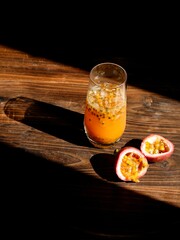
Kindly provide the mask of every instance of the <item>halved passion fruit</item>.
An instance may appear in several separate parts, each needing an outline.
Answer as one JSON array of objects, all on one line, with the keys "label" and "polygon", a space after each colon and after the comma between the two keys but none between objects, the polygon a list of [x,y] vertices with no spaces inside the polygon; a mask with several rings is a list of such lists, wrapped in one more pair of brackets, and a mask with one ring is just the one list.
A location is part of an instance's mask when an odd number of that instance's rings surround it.
[{"label": "halved passion fruit", "polygon": [[149,166],[146,158],[140,150],[134,147],[124,147],[117,153],[116,158],[117,156],[116,167],[116,173],[119,178],[124,181],[128,181],[137,182],[141,181],[138,179],[140,178],[146,173]]},{"label": "halved passion fruit", "polygon": [[141,151],[146,157],[148,161],[153,162],[157,162],[162,161],[170,157],[174,151],[174,146],[172,142],[165,138],[160,135],[156,134],[150,134],[150,135],[143,139],[143,140],[140,147]]}]

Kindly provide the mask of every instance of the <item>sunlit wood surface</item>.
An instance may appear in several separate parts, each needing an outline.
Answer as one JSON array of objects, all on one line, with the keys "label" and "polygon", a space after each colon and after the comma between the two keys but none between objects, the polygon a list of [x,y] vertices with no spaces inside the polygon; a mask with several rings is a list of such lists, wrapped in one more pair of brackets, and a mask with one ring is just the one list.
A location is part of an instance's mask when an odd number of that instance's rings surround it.
[{"label": "sunlit wood surface", "polygon": [[[68,239],[74,237],[78,239],[115,239],[152,238],[156,236],[171,236],[178,231],[180,222],[179,218],[180,198],[180,112],[178,82],[178,76],[166,70],[166,66],[158,68],[158,62],[149,61],[142,59],[119,57],[109,58],[97,56],[86,64],[80,60],[76,63],[75,58],[63,61],[63,59],[44,56],[2,44],[0,48],[0,156],[1,196],[3,216],[3,226],[9,227],[9,231],[14,231],[14,236],[22,235],[22,228],[27,236],[36,232],[38,236],[56,233],[57,239]],[[86,138],[83,127],[83,116],[90,69],[97,63],[108,60],[113,61],[121,65],[127,70],[128,76],[127,97],[128,101],[126,130],[120,142],[110,149],[98,149],[91,146]],[[175,144],[175,150],[172,156],[166,161],[151,164],[145,176],[142,177],[139,183],[123,182],[117,179],[114,169],[114,149],[129,145],[138,147],[143,138],[151,133],[157,133],[167,138]]]}]

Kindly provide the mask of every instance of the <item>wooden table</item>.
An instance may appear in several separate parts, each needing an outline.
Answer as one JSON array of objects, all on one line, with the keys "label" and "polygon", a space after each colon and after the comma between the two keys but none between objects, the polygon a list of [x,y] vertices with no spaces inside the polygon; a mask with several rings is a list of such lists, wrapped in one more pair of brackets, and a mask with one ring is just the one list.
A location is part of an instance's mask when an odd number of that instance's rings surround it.
[{"label": "wooden table", "polygon": [[[101,51],[99,55],[89,51],[85,59],[85,54],[76,56],[60,49],[53,49],[47,53],[33,49],[23,48],[3,41],[0,46],[0,139],[1,203],[1,230],[5,231],[7,236],[10,232],[15,236],[34,237],[51,236],[55,235],[59,239],[69,239],[73,237],[79,239],[143,239],[166,236],[174,236],[179,233],[180,215],[180,126],[179,90],[177,85],[178,79],[176,72],[169,69],[169,63],[162,59],[135,58],[121,57],[115,54],[106,55]],[[85,136],[83,126],[83,116],[90,69],[96,64],[103,61],[112,61],[121,65],[127,70],[128,76],[127,97],[128,101],[126,129],[121,141],[111,149],[98,149],[91,146]],[[150,164],[148,171],[139,183],[123,182],[118,180],[114,171],[114,150],[125,145],[138,146],[144,137],[152,133],[158,133],[167,138],[175,144],[175,150],[172,156],[166,161]]]}]

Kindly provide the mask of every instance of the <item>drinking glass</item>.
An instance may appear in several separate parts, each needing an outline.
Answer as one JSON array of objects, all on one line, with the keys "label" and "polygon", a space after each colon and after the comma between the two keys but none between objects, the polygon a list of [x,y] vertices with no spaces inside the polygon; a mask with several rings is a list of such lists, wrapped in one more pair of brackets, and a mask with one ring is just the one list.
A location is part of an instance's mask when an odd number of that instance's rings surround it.
[{"label": "drinking glass", "polygon": [[104,148],[112,146],[120,140],[125,130],[126,124],[127,95],[126,93],[127,89],[127,73],[125,69],[121,66],[115,63],[109,62],[105,62],[97,65],[92,68],[90,72],[90,78],[87,93],[86,100],[86,104],[84,116],[84,129],[87,137],[92,145],[99,148]]}]

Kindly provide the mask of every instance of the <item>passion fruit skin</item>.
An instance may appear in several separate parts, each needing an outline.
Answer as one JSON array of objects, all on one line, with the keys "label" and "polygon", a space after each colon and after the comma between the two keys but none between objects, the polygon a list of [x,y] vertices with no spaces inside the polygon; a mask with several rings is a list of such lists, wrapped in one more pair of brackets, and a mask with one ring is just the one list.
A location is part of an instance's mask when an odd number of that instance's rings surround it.
[{"label": "passion fruit skin", "polygon": [[[166,138],[163,137],[163,136],[156,134],[150,134],[142,140],[140,148],[141,152],[142,152],[149,162],[158,162],[166,160],[173,154],[174,150],[174,144]],[[161,140],[166,144],[167,148],[168,149],[164,152],[158,153],[157,154],[153,153],[149,153],[146,149],[146,143],[148,142],[152,144],[157,140]]]},{"label": "passion fruit skin", "polygon": [[118,151],[118,153],[116,153],[116,163],[115,167],[116,173],[119,179],[122,179],[120,180],[128,182],[130,181],[132,182],[133,180],[131,178],[127,177],[122,173],[121,168],[122,161],[125,155],[132,153],[137,155],[138,156],[143,159],[143,163],[145,164],[145,167],[144,167],[138,171],[137,181],[135,182],[138,182],[138,178],[139,179],[146,174],[147,171],[149,166],[146,158],[140,150],[134,147],[128,147],[130,146],[126,147],[125,147]]}]

